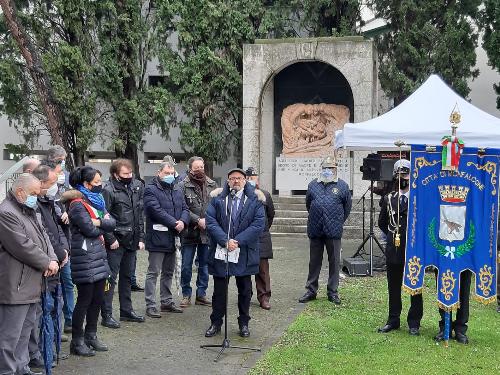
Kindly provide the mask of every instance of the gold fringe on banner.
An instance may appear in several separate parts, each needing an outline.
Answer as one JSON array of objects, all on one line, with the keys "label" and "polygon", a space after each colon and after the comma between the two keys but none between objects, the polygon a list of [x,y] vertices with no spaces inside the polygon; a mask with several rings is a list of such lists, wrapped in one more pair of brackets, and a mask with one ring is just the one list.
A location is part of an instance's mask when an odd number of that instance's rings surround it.
[{"label": "gold fringe on banner", "polygon": [[474,293],[473,296],[474,300],[484,305],[489,305],[487,304],[493,303],[497,301],[497,295],[485,298],[487,297],[478,296],[478,295]]},{"label": "gold fringe on banner", "polygon": [[411,295],[412,296],[420,294],[422,294],[423,290],[423,288],[421,287],[416,289],[412,289],[405,285],[402,285],[402,288],[406,293]]},{"label": "gold fringe on banner", "polygon": [[460,308],[460,302],[456,302],[456,303],[450,306],[447,306],[438,301],[437,300],[437,304],[439,308],[447,312],[450,312],[455,311]]}]

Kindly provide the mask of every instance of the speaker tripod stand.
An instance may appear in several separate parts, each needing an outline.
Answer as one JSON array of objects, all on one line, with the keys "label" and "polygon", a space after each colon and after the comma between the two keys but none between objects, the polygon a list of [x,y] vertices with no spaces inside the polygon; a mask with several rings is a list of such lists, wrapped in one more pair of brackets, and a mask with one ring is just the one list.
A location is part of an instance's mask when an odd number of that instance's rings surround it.
[{"label": "speaker tripod stand", "polygon": [[375,212],[373,196],[373,192],[374,180],[370,180],[370,212],[369,229],[369,233],[364,239],[362,243],[358,248],[356,252],[353,257],[360,256],[361,250],[363,250],[365,245],[369,240],[369,252],[370,262],[369,260],[370,268],[370,276],[373,276],[373,247],[374,249],[373,241],[377,244],[383,254],[385,253],[382,246],[376,237],[374,231],[374,216]]}]

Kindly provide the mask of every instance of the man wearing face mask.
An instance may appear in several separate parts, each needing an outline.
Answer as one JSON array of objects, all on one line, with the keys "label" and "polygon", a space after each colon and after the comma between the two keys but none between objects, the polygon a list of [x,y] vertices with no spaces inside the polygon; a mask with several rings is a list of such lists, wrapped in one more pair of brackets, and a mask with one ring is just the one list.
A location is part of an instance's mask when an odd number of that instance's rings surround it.
[{"label": "man wearing face mask", "polygon": [[307,230],[310,241],[310,257],[308,278],[306,284],[306,292],[299,300],[302,304],[315,299],[318,291],[318,281],[322,265],[324,249],[326,247],[329,265],[329,274],[327,288],[327,295],[329,301],[338,305],[341,301],[338,294],[341,241],[344,223],[350,214],[352,202],[348,184],[337,177],[337,164],[333,157],[327,156],[322,163],[322,170],[319,178],[313,180],[309,184],[306,196],[306,206],[309,214]]},{"label": "man wearing face mask", "polygon": [[152,318],[162,317],[156,306],[156,281],[161,272],[160,287],[160,308],[162,312],[183,313],[182,309],[176,305],[173,299],[171,288],[175,264],[175,241],[190,221],[189,211],[181,188],[175,182],[175,170],[173,164],[169,162],[162,162],[156,175],[145,188],[144,195],[144,210],[146,217],[146,248],[149,253],[149,264],[146,277],[145,289],[146,315]]},{"label": "man wearing face mask", "polygon": [[265,201],[264,205],[266,216],[266,224],[264,229],[259,238],[259,250],[260,256],[259,273],[255,275],[255,281],[258,300],[261,308],[265,310],[270,310],[271,284],[269,270],[269,259],[273,259],[272,241],[270,231],[275,214],[274,204],[270,193],[259,186],[259,177],[254,168],[251,167],[246,170],[247,179],[248,183],[261,191],[265,197]]},{"label": "man wearing face mask", "polygon": [[228,179],[224,187],[216,189],[210,194],[213,198],[210,202],[206,212],[207,230],[210,237],[210,248],[208,260],[209,273],[213,275],[214,288],[212,300],[212,313],[210,317],[211,323],[204,336],[211,337],[220,332],[225,313],[226,299],[226,264],[225,259],[216,258],[217,245],[231,252],[239,250],[239,255],[237,263],[228,262],[228,270],[229,276],[235,276],[238,293],[238,306],[239,314],[238,321],[240,337],[250,337],[250,332],[248,326],[250,318],[249,311],[252,294],[252,287],[251,276],[259,273],[259,237],[265,226],[265,214],[263,204],[265,197],[263,193],[245,181],[246,172],[239,168],[229,170]]},{"label": "man wearing face mask", "polygon": [[[395,190],[388,194],[383,200],[378,222],[379,227],[387,237],[386,248],[385,252],[387,267],[387,278],[389,301],[389,312],[386,324],[382,327],[378,329],[378,333],[386,333],[400,328],[400,317],[402,309],[401,291],[404,269],[406,241],[407,217],[408,207],[410,162],[405,159],[400,159],[395,163],[394,168]],[[422,294],[411,296],[411,305],[408,314],[407,320],[410,334],[415,336],[419,335],[420,322],[423,315],[423,309]]]},{"label": "man wearing face mask", "polygon": [[40,181],[31,174],[22,173],[14,183],[6,198],[0,205],[0,261],[0,349],[0,374],[35,374],[28,367],[29,358],[28,345],[30,334],[36,323],[36,308],[39,303],[42,290],[42,277],[46,277],[56,275],[59,269],[57,258],[46,232],[36,215],[37,197],[41,193]]},{"label": "man wearing face mask", "polygon": [[103,188],[102,194],[104,198],[108,212],[116,221],[115,231],[104,234],[107,250],[107,259],[111,272],[111,276],[108,280],[109,286],[105,292],[104,301],[101,311],[102,319],[101,325],[110,328],[119,328],[120,324],[112,316],[112,308],[114,289],[118,279],[118,287],[120,307],[120,320],[125,321],[141,323],[145,321],[144,317],[136,314],[132,307],[131,292],[131,278],[135,271],[136,259],[136,250],[144,250],[143,191],[143,183],[134,178],[132,163],[126,159],[115,159],[110,167],[110,178]]},{"label": "man wearing face mask", "polygon": [[[41,190],[38,199],[36,212],[40,215],[41,222],[46,231],[58,260],[61,270],[68,261],[70,248],[67,239],[60,226],[54,203],[54,198],[57,193],[57,176],[54,170],[48,166],[41,164],[32,171],[33,176],[39,179],[41,183]],[[44,365],[39,348],[39,329],[38,324],[33,329],[29,342],[30,361],[29,366],[33,368],[43,368]],[[48,284],[49,292],[46,296],[48,305],[50,310],[54,308],[54,303],[57,297],[56,292],[56,287],[59,282],[59,276],[48,277]],[[49,311],[47,317],[52,325],[57,326],[60,322],[52,321],[52,317],[55,316],[55,311]],[[39,322],[42,317],[42,310],[39,306],[37,313],[37,323]],[[49,334],[52,342],[54,338],[53,335],[54,331],[49,329]],[[62,308],[63,303],[61,299],[58,304]]]},{"label": "man wearing face mask", "polygon": [[[54,198],[56,212],[65,236],[71,244],[71,234],[68,215],[66,208],[60,201],[62,194],[69,189],[69,173],[65,167],[67,154],[64,148],[58,145],[48,148],[46,160],[41,163],[47,165],[55,171],[58,177],[57,181],[58,191]],[[72,317],[75,305],[74,288],[74,284],[71,277],[71,259],[62,267],[60,273],[64,303],[63,307],[64,319],[64,333],[71,333],[72,327]]]},{"label": "man wearing face mask", "polygon": [[180,185],[190,212],[190,222],[183,233],[182,242],[182,260],[181,283],[183,298],[179,307],[186,308],[191,305],[191,296],[192,292],[191,283],[192,272],[194,256],[197,255],[198,259],[198,271],[196,283],[197,288],[196,292],[195,305],[201,305],[210,306],[211,302],[206,296],[209,278],[207,261],[208,257],[208,236],[206,230],[205,214],[210,198],[210,193],[217,187],[216,183],[205,174],[203,157],[193,156],[188,161],[189,172]]}]

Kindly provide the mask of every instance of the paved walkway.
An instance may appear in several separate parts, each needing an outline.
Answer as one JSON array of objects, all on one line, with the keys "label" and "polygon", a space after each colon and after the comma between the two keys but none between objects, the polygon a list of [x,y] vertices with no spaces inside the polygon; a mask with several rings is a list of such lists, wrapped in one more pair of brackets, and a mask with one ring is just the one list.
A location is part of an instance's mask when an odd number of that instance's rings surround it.
[{"label": "paved walkway", "polygon": [[[55,369],[54,374],[103,375],[196,374],[245,374],[262,354],[229,349],[218,363],[212,362],[218,352],[199,348],[201,344],[218,344],[222,342],[222,335],[208,339],[204,337],[204,333],[209,324],[210,307],[192,305],[182,314],[164,313],[161,319],[147,319],[145,323],[139,324],[122,322],[122,327],[117,330],[108,329],[99,325],[98,335],[111,349],[105,353],[98,353],[94,358],[85,358],[73,356],[63,362]],[[274,259],[270,261],[273,294],[271,300],[272,308],[269,312],[259,308],[255,294],[252,302],[250,314],[253,318],[250,322],[251,338],[243,339],[238,336],[237,311],[237,295],[234,281],[230,281],[228,335],[232,344],[237,345],[262,347],[263,353],[277,340],[303,307],[297,300],[303,293],[308,268],[309,252],[307,239],[274,239]],[[147,265],[147,252],[139,252],[137,275],[142,286]],[[144,293],[133,293],[133,304],[138,313],[145,314]],[[343,241],[344,257],[352,254],[358,241]],[[321,288],[325,288],[325,281],[327,274],[326,263],[324,260]],[[119,318],[117,294],[115,300],[115,317]],[[69,352],[69,343],[63,343],[63,352]],[[211,281],[208,296],[212,294]]]}]

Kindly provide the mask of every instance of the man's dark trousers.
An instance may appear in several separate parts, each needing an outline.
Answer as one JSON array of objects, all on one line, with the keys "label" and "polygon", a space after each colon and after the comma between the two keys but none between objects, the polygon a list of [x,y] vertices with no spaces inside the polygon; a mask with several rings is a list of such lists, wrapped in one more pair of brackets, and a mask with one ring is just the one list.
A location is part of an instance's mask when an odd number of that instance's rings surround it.
[{"label": "man's dark trousers", "polygon": [[112,315],[112,307],[113,295],[117,278],[118,276],[118,289],[121,315],[128,315],[132,311],[131,290],[131,278],[133,274],[133,268],[136,255],[135,251],[129,251],[120,246],[120,247],[114,250],[107,250],[107,254],[108,264],[111,271],[111,275],[109,280],[110,284],[109,289],[105,292],[104,301],[102,308],[102,315]]},{"label": "man's dark trousers", "polygon": [[[389,297],[389,315],[387,323],[388,324],[394,327],[400,327],[400,317],[402,309],[402,298],[401,293],[404,269],[404,264],[387,263],[387,278]],[[423,301],[422,294],[411,295],[411,304],[408,313],[407,322],[409,328],[419,328],[423,313]]]},{"label": "man's dark trousers", "polygon": [[[252,295],[252,286],[251,275],[246,276],[237,276],[235,277],[238,290],[238,305],[239,313],[238,322],[240,327],[243,325],[247,325],[250,319],[249,312]],[[223,318],[225,314],[226,298],[226,286],[225,277],[219,277],[213,276],[214,286],[214,290],[212,300],[213,311],[210,317],[212,324],[220,327],[223,322]]]},{"label": "man's dark trousers", "polygon": [[327,289],[328,295],[334,295],[338,294],[339,275],[340,267],[340,259],[341,241],[340,239],[326,238],[310,238],[310,250],[309,273],[305,288],[314,294],[317,294],[318,288],[318,281],[322,265],[324,249],[326,245],[329,265],[329,275]]}]

